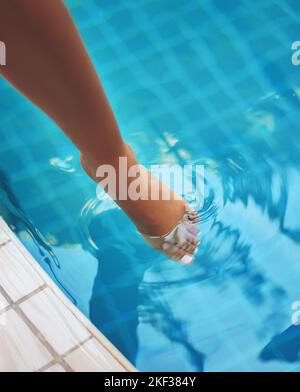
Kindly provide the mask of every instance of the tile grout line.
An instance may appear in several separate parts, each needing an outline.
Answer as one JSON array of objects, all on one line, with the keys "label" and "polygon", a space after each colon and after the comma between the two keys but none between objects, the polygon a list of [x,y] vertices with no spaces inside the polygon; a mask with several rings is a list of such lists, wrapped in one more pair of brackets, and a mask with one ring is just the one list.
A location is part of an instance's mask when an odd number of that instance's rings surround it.
[{"label": "tile grout line", "polygon": [[85,339],[65,352],[65,353],[61,355],[62,358],[66,358],[67,356],[75,351],[81,347],[94,338],[94,337],[95,336],[91,335]]},{"label": "tile grout line", "polygon": [[[74,351],[78,348],[80,347],[88,341],[93,338],[102,346],[103,346],[103,344],[96,334],[92,331],[90,327],[84,324],[84,323],[78,316],[76,312],[75,311],[74,313],[72,309],[69,309],[69,310],[79,323],[89,332],[90,336],[90,337],[86,339],[87,340],[80,343],[75,347],[71,348],[68,353],[68,354]],[[125,366],[113,352],[106,347],[104,345],[104,348],[116,361],[121,367],[127,371],[130,371]],[[53,287],[47,286],[58,299],[59,300],[63,303],[55,291],[57,291],[51,288]],[[61,355],[65,357],[66,354]]]},{"label": "tile grout line", "polygon": [[47,340],[47,339],[27,316],[23,310],[17,305],[13,308],[19,316],[26,324],[30,329],[31,331],[42,344],[48,351],[51,355],[53,359],[54,360],[62,365],[63,365],[63,367],[69,371],[73,371],[73,370],[57,352],[53,347]]},{"label": "tile grout line", "polygon": [[48,287],[46,283],[44,283],[36,289],[30,293],[26,295],[18,300],[14,302],[14,305],[20,305],[24,302],[28,300],[34,296],[34,295],[39,293],[43,291]]},{"label": "tile grout line", "polygon": [[16,305],[20,305],[21,304],[32,297],[36,294],[42,291],[47,288],[47,284],[45,283],[33,291],[21,298],[16,301],[13,301],[7,293],[5,289],[0,285],[0,294],[2,294],[2,295],[8,303],[8,304],[4,309],[0,310],[0,315],[11,309],[13,309]]},{"label": "tile grout line", "polygon": [[38,373],[44,372],[49,369],[53,366],[58,365],[60,365],[65,371],[70,373],[71,371],[73,374],[74,370],[67,364],[63,363],[63,361],[58,361],[54,359],[55,360],[53,360],[36,371]]},{"label": "tile grout line", "polygon": [[[47,369],[56,364],[58,364],[62,365],[62,362],[65,362],[65,359],[67,356],[75,351],[94,338],[93,337],[91,334],[90,336],[85,339],[81,342],[71,348],[59,356],[60,357],[59,361],[56,359],[54,359],[49,363],[38,370],[37,372],[41,372]],[[68,370],[74,372],[73,370],[68,363],[66,363],[70,370]]]},{"label": "tile grout line", "polygon": [[0,284],[0,294],[2,294],[2,295],[8,303],[10,308],[11,307],[12,307],[14,303],[12,299],[10,297],[6,292],[2,286]]},{"label": "tile grout line", "polygon": [[[36,328],[31,321],[26,315],[18,306],[34,296],[36,294],[48,288],[63,305],[64,304],[59,297],[54,289],[47,284],[37,269],[27,259],[23,253],[24,258],[25,258],[24,262],[29,264],[39,276],[43,282],[43,284],[32,292],[25,296],[19,299],[18,301],[14,302],[6,292],[0,284],[0,291],[3,295],[9,304],[8,308],[11,308],[16,310],[19,309],[19,313],[17,312],[22,319],[28,326],[32,325],[38,332],[37,337],[42,336],[43,340],[39,339],[44,345],[44,342],[48,343],[46,339]],[[76,345],[69,349],[67,353],[68,354],[74,351],[88,341],[94,337],[98,342],[98,340],[94,335],[90,329],[78,318],[76,313],[69,309],[72,314],[84,329],[87,330],[90,335],[88,338]],[[66,355],[66,353],[60,356],[53,348],[53,350],[55,353],[55,358],[62,357]],[[18,244],[14,242],[11,237],[5,244],[12,242],[14,244],[19,248]],[[31,327],[30,329],[35,333]],[[30,325],[25,321],[27,320]],[[0,314],[2,314],[1,310]],[[1,232],[1,226],[0,229]]]},{"label": "tile grout line", "polygon": [[[51,279],[39,265],[33,257],[19,241],[13,232],[11,232],[9,228],[1,227],[1,223],[6,224],[1,218],[0,221],[0,234],[2,230],[5,235],[9,237],[9,239],[3,246],[9,243],[14,244],[21,253],[23,257],[22,262],[27,265],[30,265],[38,276],[42,280],[43,284],[32,292],[14,302],[0,285],[0,291],[9,304],[10,305],[0,312],[0,314],[13,308],[42,344],[53,357],[53,360],[49,363],[53,364],[58,363],[67,371],[71,372],[75,371],[65,362],[64,358],[71,353],[85,344],[85,343],[94,338],[107,353],[126,371],[136,371],[124,356],[125,363],[118,357],[118,353],[114,352],[115,348],[110,341],[106,339],[96,327],[87,320],[84,319],[84,315],[76,308],[74,310],[74,306],[72,303],[68,303],[68,298],[63,295],[59,295],[60,293],[59,289]],[[52,293],[72,314],[76,319],[84,328],[88,332],[90,336],[67,351],[66,353],[59,355],[52,346],[26,315],[19,306],[19,305],[45,289],[49,289]],[[42,369],[50,367],[53,365],[47,364]],[[99,331],[99,335],[95,333]],[[104,341],[100,340],[104,337]]]},{"label": "tile grout line", "polygon": [[[45,283],[47,288],[51,291],[54,296],[68,309],[84,329],[86,329],[93,338],[109,353],[124,370],[129,371],[131,371],[126,366],[126,365],[122,363],[115,353],[107,347],[103,345],[103,344],[97,335],[93,332],[92,328],[84,323],[81,317],[78,317],[78,314],[80,314],[78,309],[76,307],[76,311],[75,311],[71,308],[65,304],[64,300],[58,295],[57,290],[58,288],[55,286],[53,287],[47,283]],[[26,259],[26,263],[27,262],[33,267],[35,271],[44,282],[44,279],[35,266]],[[74,348],[70,351],[74,351],[77,347]],[[79,346],[81,345],[80,343]]]},{"label": "tile grout line", "polygon": [[1,316],[11,309],[12,309],[12,306],[11,305],[7,305],[6,307],[1,310],[0,311],[0,316]]},{"label": "tile grout line", "polygon": [[[67,356],[81,347],[86,343],[94,338],[100,343],[99,341],[89,328],[83,324],[76,314],[72,312],[78,322],[89,332],[90,336],[72,347],[67,351],[61,355],[56,352],[56,351],[41,332],[36,327],[27,316],[24,312],[19,306],[37,294],[49,288],[53,294],[60,300],[54,290],[45,283],[30,293],[21,298],[14,302],[8,293],[0,284],[0,292],[6,300],[8,302],[8,306],[4,309],[0,311],[0,315],[11,309],[15,311],[21,319],[22,319],[32,332],[47,350],[51,355],[53,359],[50,363],[42,367],[41,369],[46,369],[50,368],[53,364],[59,364],[68,372],[75,372],[68,364],[65,360]],[[43,370],[37,370],[38,373]]]},{"label": "tile grout line", "polygon": [[0,292],[9,304],[6,310],[0,312],[0,316],[1,315],[10,310],[14,310],[31,331],[34,335],[46,349],[50,354],[52,356],[53,360],[62,365],[64,369],[70,372],[73,372],[73,370],[65,361],[55,350],[40,331],[35,326],[19,306],[21,304],[35,295],[44,290],[48,287],[45,282],[43,285],[31,293],[15,302],[12,299],[0,284]]},{"label": "tile grout line", "polygon": [[[44,284],[25,296],[14,302],[1,285],[0,286],[0,292],[7,301],[9,305],[4,309],[0,311],[0,315],[4,314],[7,311],[13,309],[25,323],[52,356],[54,358],[53,361],[62,365],[64,369],[70,372],[73,372],[73,369],[65,362],[64,358],[71,353],[75,351],[86,343],[94,338],[100,345],[102,345],[96,335],[91,331],[89,327],[84,324],[80,318],[78,318],[76,313],[70,310],[72,314],[81,325],[89,332],[90,336],[83,341],[74,346],[62,355],[59,355],[52,346],[43,335],[35,326],[19,306],[20,305],[36,295],[41,292],[48,288],[56,297],[59,301],[60,299],[55,291],[44,282]],[[124,368],[124,366],[113,353],[105,348],[114,359]]]},{"label": "tile grout line", "polygon": [[59,363],[54,359],[53,360],[40,368],[35,372],[40,373],[46,371],[46,370],[51,368],[53,366],[58,365],[62,365]]},{"label": "tile grout line", "polygon": [[11,242],[12,242],[12,239],[8,238],[8,239],[1,243],[0,245],[0,249],[4,247]]}]

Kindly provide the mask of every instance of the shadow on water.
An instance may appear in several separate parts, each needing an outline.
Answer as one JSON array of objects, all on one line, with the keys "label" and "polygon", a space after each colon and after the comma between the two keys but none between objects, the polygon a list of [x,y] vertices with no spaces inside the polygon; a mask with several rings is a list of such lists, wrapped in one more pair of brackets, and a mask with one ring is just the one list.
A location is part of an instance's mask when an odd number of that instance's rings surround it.
[{"label": "shadow on water", "polygon": [[50,246],[37,228],[25,213],[21,207],[21,203],[20,203],[11,189],[9,181],[4,172],[0,168],[0,214],[13,230],[20,234],[24,229],[29,236],[30,236],[38,251],[41,259],[48,267],[53,279],[55,280],[58,285],[75,305],[77,301],[64,284],[58,277],[55,270],[61,268],[60,263],[58,259]]},{"label": "shadow on water", "polygon": [[291,326],[280,334],[274,337],[266,347],[264,347],[260,354],[260,358],[264,361],[268,361],[275,360],[291,362],[300,362],[300,326]]},{"label": "shadow on water", "polygon": [[[300,167],[300,142],[299,133],[294,131],[299,117],[300,103],[294,89],[285,86],[281,74],[281,89],[262,99],[250,108],[244,120],[244,130],[230,130],[230,135],[235,135],[234,140],[227,140],[223,130],[217,127],[210,129],[213,133],[204,133],[199,129],[200,148],[210,145],[212,139],[221,140],[225,148],[209,150],[209,154],[201,157],[200,163],[205,163],[208,169],[208,176],[216,176],[220,190],[216,189],[214,184],[210,184],[208,177],[206,201],[202,213],[204,217],[203,241],[198,259],[201,264],[200,269],[177,274],[173,282],[168,278],[162,285],[154,280],[162,277],[162,271],[154,272],[150,283],[145,281],[145,274],[157,256],[151,254],[148,259],[150,263],[137,267],[145,256],[145,248],[141,245],[134,244],[135,253],[125,252],[130,242],[130,231],[120,229],[118,234],[113,227],[109,236],[99,244],[99,269],[94,285],[93,296],[91,300],[91,319],[105,331],[119,347],[128,346],[125,352],[133,361],[140,346],[135,332],[141,319],[161,334],[166,336],[174,343],[181,344],[189,355],[188,362],[200,372],[204,367],[205,355],[193,342],[189,342],[189,328],[173,309],[172,300],[168,301],[168,292],[183,287],[187,290],[193,290],[187,287],[198,281],[198,288],[193,288],[195,296],[202,296],[201,282],[209,281],[210,285],[219,289],[229,288],[233,283],[239,285],[241,294],[252,306],[260,308],[267,307],[257,333],[267,339],[271,332],[264,329],[264,325],[272,325],[271,331],[279,331],[287,318],[289,306],[286,288],[270,276],[264,265],[260,265],[253,254],[253,246],[261,238],[246,238],[247,229],[243,230],[223,219],[223,212],[231,206],[240,203],[247,209],[253,204],[267,220],[277,227],[277,238],[287,237],[299,246],[299,227],[289,228],[286,224],[286,214],[289,201],[290,171]],[[295,357],[299,341],[298,329],[292,327],[282,334],[283,339],[277,337],[265,348],[260,356],[261,360],[272,359],[273,345],[284,345],[285,353],[280,359],[288,361]],[[192,156],[200,155],[198,150],[191,146],[190,140],[183,133],[179,138],[177,149],[189,151]],[[122,321],[115,324],[102,321],[117,319],[116,310],[121,314],[126,315],[126,332],[120,332]],[[108,233],[96,219],[93,223],[94,236],[99,239],[100,233]],[[127,242],[126,246],[114,244],[120,235]],[[122,274],[122,284],[114,289],[114,284]],[[221,202],[216,206],[216,196],[222,193]],[[277,67],[270,65],[267,70],[271,74],[270,66],[275,74]],[[110,301],[105,300],[108,292],[110,296]],[[207,329],[203,324],[198,328]],[[136,237],[132,231],[132,238]]]},{"label": "shadow on water", "polygon": [[[182,345],[190,357],[192,363],[200,363],[196,371],[203,371],[202,354],[196,350],[188,340],[186,329],[181,321],[176,319],[167,303],[160,300],[156,289],[151,285],[143,284],[144,273],[155,263],[160,262],[161,258],[155,251],[145,247],[143,242],[136,234],[134,227],[120,210],[115,209],[95,217],[92,221],[89,229],[89,233],[95,243],[97,249],[94,253],[100,263],[94,283],[93,293],[90,303],[90,317],[93,322],[100,327],[101,331],[109,337],[117,347],[122,347],[122,351],[130,360],[135,361],[139,346],[137,335],[138,326],[141,321],[149,323],[161,333],[168,335],[172,341]],[[197,277],[189,276],[187,282],[179,281],[174,282],[174,286],[186,285],[192,280],[197,281]],[[106,233],[104,238],[102,233]]]},{"label": "shadow on water", "polygon": [[103,333],[113,338],[113,342],[117,347],[121,347],[124,354],[133,361],[137,346],[136,331],[138,323],[138,319],[137,308],[140,300],[139,293],[139,285],[142,279],[145,267],[143,263],[135,263],[136,255],[142,248],[131,246],[127,242],[128,236],[135,235],[132,225],[126,217],[118,209],[113,209],[94,217],[89,226],[89,234],[94,242],[93,254],[97,259],[99,264],[92,291],[92,297],[90,301],[90,317],[93,323],[99,327]]}]

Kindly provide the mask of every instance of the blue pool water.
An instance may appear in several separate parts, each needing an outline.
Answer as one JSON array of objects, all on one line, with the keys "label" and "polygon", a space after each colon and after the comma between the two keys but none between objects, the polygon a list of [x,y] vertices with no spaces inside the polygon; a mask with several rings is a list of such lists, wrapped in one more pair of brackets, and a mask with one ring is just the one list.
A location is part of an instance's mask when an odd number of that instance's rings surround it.
[{"label": "blue pool water", "polygon": [[143,163],[204,163],[206,172],[205,201],[201,214],[202,245],[193,266],[177,266],[143,244],[127,217],[109,200],[96,200],[95,186],[84,174],[78,162],[78,152],[54,124],[4,82],[0,80],[0,212],[27,247],[68,296],[117,347],[141,370],[224,371],[300,371],[300,327],[292,325],[292,304],[300,299],[300,170],[300,68],[291,64],[291,43],[300,39],[299,19],[300,5],[298,0],[273,1],[223,0],[200,1],[160,0],[127,1],[121,0],[68,0],[68,4],[101,77],[124,134]]}]

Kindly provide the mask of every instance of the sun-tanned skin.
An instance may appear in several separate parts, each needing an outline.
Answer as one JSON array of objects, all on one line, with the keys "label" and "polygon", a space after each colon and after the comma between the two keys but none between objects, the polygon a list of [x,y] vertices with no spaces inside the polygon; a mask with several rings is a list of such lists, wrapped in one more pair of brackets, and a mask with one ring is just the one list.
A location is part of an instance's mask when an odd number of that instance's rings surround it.
[{"label": "sun-tanned skin", "polygon": [[[114,115],[93,65],[74,23],[62,0],[0,0],[0,40],[5,42],[7,50],[7,65],[0,68],[0,73],[18,90],[46,113],[57,124],[81,151],[81,161],[88,174],[97,181],[96,170],[100,165],[107,164],[114,166],[118,174],[119,157],[127,157],[129,167],[138,163],[134,153],[130,147],[123,139]],[[162,200],[162,192],[165,186],[147,172],[144,173],[152,180],[151,185],[159,188],[160,200],[117,200],[118,205],[125,211],[142,233],[153,235],[164,235],[174,227],[185,211],[185,200],[171,196],[171,200]],[[186,250],[191,254],[195,250],[196,240],[192,238],[190,246]],[[150,185],[146,190],[150,194]]]}]

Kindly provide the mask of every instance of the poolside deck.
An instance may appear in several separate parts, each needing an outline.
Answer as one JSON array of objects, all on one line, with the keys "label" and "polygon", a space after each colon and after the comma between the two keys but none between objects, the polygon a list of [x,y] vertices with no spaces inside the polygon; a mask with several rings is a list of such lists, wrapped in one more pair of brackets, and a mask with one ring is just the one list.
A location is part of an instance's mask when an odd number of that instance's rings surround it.
[{"label": "poolside deck", "polygon": [[91,372],[137,371],[133,366],[91,323],[65,296],[43,270],[0,217],[0,372]]}]

